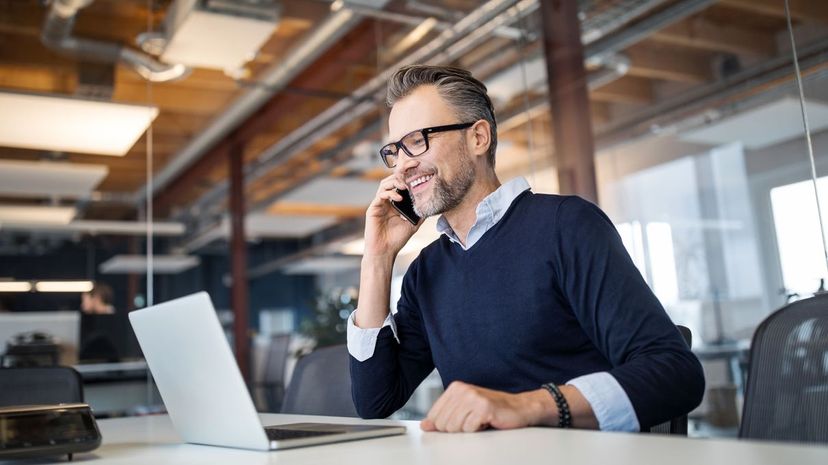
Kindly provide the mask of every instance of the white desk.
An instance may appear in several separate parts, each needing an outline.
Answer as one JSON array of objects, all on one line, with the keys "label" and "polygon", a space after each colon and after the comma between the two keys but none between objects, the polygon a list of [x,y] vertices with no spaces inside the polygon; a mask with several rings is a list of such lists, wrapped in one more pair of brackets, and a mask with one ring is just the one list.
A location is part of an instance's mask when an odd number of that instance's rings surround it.
[{"label": "white desk", "polygon": [[[467,434],[422,433],[417,422],[382,422],[406,425],[407,435],[271,452],[257,452],[180,443],[167,416],[153,416],[103,420],[98,422],[103,434],[103,445],[93,453],[76,455],[75,462],[92,461],[99,465],[232,464],[332,464],[395,465],[418,464],[426,465],[549,464],[571,465],[584,464],[640,465],[645,464],[695,465],[828,464],[828,447],[762,443],[746,441],[674,438],[663,436],[535,428],[507,431],[491,431]],[[354,422],[360,420],[340,418],[269,414],[262,414],[263,424],[290,423],[300,421]]]}]

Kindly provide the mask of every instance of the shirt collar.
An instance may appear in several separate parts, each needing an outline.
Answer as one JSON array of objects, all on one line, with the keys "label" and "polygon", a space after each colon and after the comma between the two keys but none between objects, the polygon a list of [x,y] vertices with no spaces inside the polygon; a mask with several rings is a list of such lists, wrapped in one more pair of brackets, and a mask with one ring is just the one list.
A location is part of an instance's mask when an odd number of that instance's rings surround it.
[{"label": "shirt collar", "polygon": [[464,247],[443,214],[437,220],[437,231],[447,236],[451,241],[460,245],[467,249],[473,246],[482,235],[499,222],[517,196],[530,188],[526,178],[518,177],[502,185],[496,190],[483,199],[476,208],[476,219],[470,230]]}]

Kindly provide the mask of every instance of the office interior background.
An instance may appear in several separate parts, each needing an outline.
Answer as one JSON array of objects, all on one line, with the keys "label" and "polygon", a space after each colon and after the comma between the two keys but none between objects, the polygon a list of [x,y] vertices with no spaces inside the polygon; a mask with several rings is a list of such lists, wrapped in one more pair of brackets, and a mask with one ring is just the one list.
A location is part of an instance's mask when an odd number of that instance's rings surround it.
[{"label": "office interior background", "polygon": [[[784,0],[577,0],[577,25],[554,31],[540,1],[320,0],[0,0],[0,347],[5,365],[14,363],[14,346],[38,344],[32,330],[58,346],[60,362],[80,366],[90,402],[99,414],[113,416],[160,411],[160,403],[135,345],[113,348],[117,353],[78,360],[82,343],[81,294],[98,282],[111,286],[116,314],[204,290],[210,294],[260,410],[276,411],[294,359],[318,346],[345,342],[345,318],[356,306],[364,211],[387,172],[376,152],[388,135],[384,89],[389,73],[407,63],[451,64],[469,69],[488,86],[498,117],[497,173],[502,181],[524,175],[537,193],[578,193],[598,203],[611,218],[640,271],[674,321],[693,330],[693,347],[705,366],[708,387],[704,403],[691,414],[691,436],[736,435],[750,339],[758,323],[784,304],[825,291],[828,276],[818,204],[828,214],[828,3],[820,0],[790,0],[790,29]],[[420,229],[396,262],[394,288],[419,250],[437,237],[433,217]],[[549,75],[550,42],[561,39],[583,57],[583,75],[576,67]],[[421,418],[441,390],[435,373],[398,416]],[[280,374],[268,373],[271,342],[284,333],[292,336]],[[589,99],[574,109],[552,95],[567,88],[585,88]],[[595,192],[571,192],[571,169],[594,178]],[[559,168],[586,151],[590,161]],[[797,83],[795,65],[800,69],[803,101]],[[810,133],[803,125],[804,102]]]}]

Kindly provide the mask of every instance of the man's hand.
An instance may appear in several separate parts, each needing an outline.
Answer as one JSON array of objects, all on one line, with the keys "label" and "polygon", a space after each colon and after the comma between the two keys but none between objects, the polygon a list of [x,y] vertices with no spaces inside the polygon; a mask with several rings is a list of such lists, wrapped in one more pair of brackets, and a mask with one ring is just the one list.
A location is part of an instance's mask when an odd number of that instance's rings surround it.
[{"label": "man's hand", "polygon": [[376,195],[366,211],[365,244],[364,257],[395,257],[399,251],[417,230],[419,226],[414,226],[402,217],[391,205],[390,201],[402,201],[402,196],[396,192],[396,189],[407,189],[405,183],[394,174],[385,178],[381,181]]},{"label": "man's hand", "polygon": [[467,432],[479,431],[487,428],[510,429],[545,424],[554,424],[557,420],[557,412],[555,403],[549,393],[542,389],[515,394],[492,390],[457,381],[454,381],[447,389],[430,410],[426,418],[421,423],[421,427],[424,431]]},{"label": "man's hand", "polygon": [[402,197],[396,192],[397,188],[406,189],[405,183],[398,179],[396,175],[391,175],[382,180],[375,197],[366,211],[365,239],[360,278],[360,298],[359,307],[356,312],[354,323],[359,328],[380,328],[389,312],[388,303],[390,299],[390,285],[394,261],[399,252],[417,230],[419,226],[414,226],[402,217],[390,204],[390,200],[401,201]]}]

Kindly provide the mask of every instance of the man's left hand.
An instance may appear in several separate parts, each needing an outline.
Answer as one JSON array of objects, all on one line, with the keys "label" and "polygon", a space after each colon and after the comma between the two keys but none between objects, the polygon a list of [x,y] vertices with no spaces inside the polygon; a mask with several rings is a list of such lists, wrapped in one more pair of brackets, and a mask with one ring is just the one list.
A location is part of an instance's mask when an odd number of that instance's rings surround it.
[{"label": "man's left hand", "polygon": [[423,431],[468,432],[479,431],[487,428],[510,429],[543,424],[554,424],[557,418],[556,406],[550,394],[542,389],[514,394],[492,390],[461,382],[457,381],[451,383],[444,393],[437,401],[421,424]]}]

